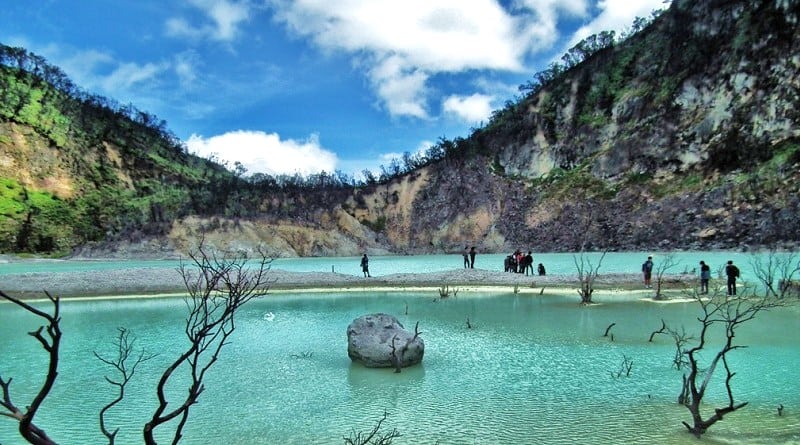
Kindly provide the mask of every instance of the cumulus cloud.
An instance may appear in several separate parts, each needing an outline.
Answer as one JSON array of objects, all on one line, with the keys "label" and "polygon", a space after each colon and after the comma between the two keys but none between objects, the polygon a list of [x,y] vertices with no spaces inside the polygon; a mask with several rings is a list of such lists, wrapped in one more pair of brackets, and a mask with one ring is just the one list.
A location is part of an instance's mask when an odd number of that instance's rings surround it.
[{"label": "cumulus cloud", "polygon": [[492,112],[492,108],[491,104],[493,97],[482,94],[474,94],[469,96],[451,95],[444,100],[442,106],[444,112],[448,114],[454,115],[467,122],[476,123],[487,120],[490,116]]},{"label": "cumulus cloud", "polygon": [[255,131],[247,131],[239,130],[208,138],[193,134],[186,142],[189,152],[205,157],[215,157],[232,168],[236,162],[240,162],[247,170],[248,174],[263,173],[274,175],[287,174],[292,175],[296,173],[306,175],[323,171],[334,172],[338,161],[336,154],[322,147],[317,135],[312,135],[306,140],[281,139],[278,134]]},{"label": "cumulus cloud", "polygon": [[427,117],[428,79],[435,74],[483,70],[521,71],[524,67],[525,57],[529,52],[551,47],[558,37],[557,22],[560,13],[580,16],[586,13],[586,1],[530,0],[515,2],[513,9],[507,9],[495,0],[411,0],[400,2],[393,0],[343,0],[335,2],[324,0],[271,0],[275,18],[296,34],[313,42],[324,51],[349,53],[361,64],[367,63],[369,79],[379,98],[391,115]]},{"label": "cumulus cloud", "polygon": [[207,38],[220,41],[232,41],[237,37],[240,24],[248,20],[250,16],[250,6],[245,2],[235,2],[227,0],[192,0],[188,2],[206,15],[206,22],[197,25],[193,25],[183,17],[174,17],[167,20],[165,24],[167,35],[174,37],[183,37],[192,39]]}]

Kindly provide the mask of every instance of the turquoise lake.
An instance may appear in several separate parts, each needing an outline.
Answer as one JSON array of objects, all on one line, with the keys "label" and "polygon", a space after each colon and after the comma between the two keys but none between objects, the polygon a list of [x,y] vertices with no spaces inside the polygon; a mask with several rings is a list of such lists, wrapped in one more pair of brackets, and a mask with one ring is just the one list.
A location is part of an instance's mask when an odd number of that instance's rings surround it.
[{"label": "turquoise lake", "polygon": [[[800,308],[796,306],[766,311],[737,331],[736,342],[749,347],[732,352],[734,396],[750,404],[719,422],[698,442],[680,422],[690,420],[688,410],[676,402],[683,374],[671,365],[675,347],[670,337],[660,335],[648,343],[649,334],[661,326],[661,320],[692,333],[699,332],[696,303],[655,303],[635,294],[595,293],[596,306],[581,307],[577,294],[516,294],[510,291],[461,293],[456,297],[438,301],[436,291],[427,292],[277,293],[246,305],[237,318],[237,330],[207,378],[206,389],[192,410],[182,444],[340,444],[353,430],[368,431],[386,410],[385,430],[395,428],[403,435],[394,444],[685,444],[800,444]],[[142,427],[156,407],[155,384],[161,372],[185,343],[183,332],[185,307],[181,298],[66,301],[62,304],[63,339],[59,379],[35,421],[61,444],[104,444],[97,420],[99,409],[116,395],[103,377],[115,375],[93,356],[93,352],[111,356],[118,326],[128,327],[137,338],[137,345],[159,355],[138,368],[125,400],[109,413],[109,425],[120,428],[117,444],[140,444]],[[346,327],[355,317],[374,312],[391,313],[411,330],[418,321],[426,347],[423,363],[399,373],[352,364],[347,355]],[[12,378],[12,399],[23,407],[40,384],[46,367],[46,354],[26,332],[36,329],[39,321],[10,304],[0,304],[0,374]],[[380,274],[460,267],[460,257],[375,257],[371,264]],[[287,267],[350,268],[357,274],[357,259],[286,259]],[[643,255],[611,254],[603,261],[609,272],[638,270]],[[688,269],[701,258],[714,265],[730,257],[746,270],[748,254],[685,254]],[[13,420],[0,416],[0,444],[22,445]],[[717,378],[708,394],[705,412],[726,402],[722,381]],[[552,272],[571,273],[571,254],[548,254]],[[625,357],[632,361],[630,377],[615,377]],[[178,381],[170,388],[175,401],[186,389]],[[49,267],[79,267],[71,262],[41,262]],[[484,260],[502,259],[503,255],[479,255],[476,267]],[[613,341],[602,334],[612,322]],[[168,426],[160,440],[167,444]],[[779,405],[785,406],[782,417],[776,412]],[[719,344],[717,337],[705,357]]]}]

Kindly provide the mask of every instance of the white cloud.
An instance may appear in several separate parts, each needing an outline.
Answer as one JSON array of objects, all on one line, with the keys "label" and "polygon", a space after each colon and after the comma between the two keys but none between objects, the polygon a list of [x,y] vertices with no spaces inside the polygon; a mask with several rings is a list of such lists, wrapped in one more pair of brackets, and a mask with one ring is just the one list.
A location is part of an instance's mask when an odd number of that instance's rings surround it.
[{"label": "white cloud", "polygon": [[442,106],[444,112],[455,116],[469,123],[477,123],[487,120],[491,116],[492,110],[491,104],[493,97],[482,94],[475,94],[468,96],[451,95],[444,100]]},{"label": "white cloud", "polygon": [[517,2],[512,10],[504,9],[496,0],[409,0],[402,2],[394,0],[342,0],[334,2],[327,0],[271,0],[276,20],[283,23],[298,36],[309,39],[324,51],[349,53],[360,64],[368,64],[367,72],[372,86],[391,115],[427,117],[427,96],[430,92],[427,82],[431,76],[442,73],[457,73],[473,70],[523,71],[526,54],[551,47],[558,38],[557,23],[560,13],[583,16],[587,9],[585,0],[526,0]]},{"label": "white cloud", "polygon": [[190,4],[203,12],[207,17],[207,22],[194,26],[183,17],[172,17],[165,22],[167,35],[174,37],[184,37],[192,39],[207,38],[220,41],[232,41],[238,36],[240,24],[248,20],[250,16],[250,6],[245,2],[234,2],[227,0],[191,0]]},{"label": "white cloud", "polygon": [[426,73],[418,69],[409,68],[399,57],[389,57],[370,70],[370,79],[377,91],[379,96],[385,100],[388,110],[392,115],[409,116],[427,118],[425,92],[425,84],[428,78]]},{"label": "white cloud", "polygon": [[166,35],[173,37],[182,37],[192,39],[199,39],[205,34],[203,29],[194,27],[188,23],[184,18],[175,17],[167,20],[165,24],[166,28]]},{"label": "white cloud", "polygon": [[189,87],[193,85],[197,78],[197,68],[199,58],[197,54],[191,51],[186,51],[174,57],[174,69],[182,87]]},{"label": "white cloud", "polygon": [[101,84],[104,91],[115,92],[127,90],[137,84],[151,81],[168,68],[165,64],[159,64],[149,63],[142,65],[134,63],[124,63],[118,65],[111,74],[102,78]]},{"label": "white cloud", "polygon": [[248,174],[263,173],[274,175],[299,173],[303,175],[325,171],[331,173],[335,171],[338,160],[336,154],[322,147],[316,134],[303,141],[290,139],[282,140],[278,134],[255,131],[247,131],[239,130],[208,138],[194,134],[185,142],[189,151],[203,157],[215,156],[221,161],[227,162],[231,169],[237,161],[247,167]]},{"label": "white cloud", "polygon": [[93,50],[76,51],[69,48],[63,48],[56,45],[50,45],[41,49],[34,49],[33,51],[46,56],[49,62],[61,68],[76,84],[88,91],[106,95],[122,103],[128,102],[138,95],[131,92],[142,86],[152,87],[160,78],[162,74],[170,69],[170,63],[150,63],[120,62],[111,54],[103,51]]}]

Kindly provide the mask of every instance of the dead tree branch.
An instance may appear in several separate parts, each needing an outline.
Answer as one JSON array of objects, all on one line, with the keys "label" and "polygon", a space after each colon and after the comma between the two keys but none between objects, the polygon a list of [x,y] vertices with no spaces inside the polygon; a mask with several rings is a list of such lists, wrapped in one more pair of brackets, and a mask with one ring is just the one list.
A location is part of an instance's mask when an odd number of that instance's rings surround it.
[{"label": "dead tree branch", "polygon": [[612,372],[611,374],[613,378],[630,377],[631,372],[633,363],[631,359],[625,355],[623,355],[623,361],[621,362],[619,370],[616,373]]},{"label": "dead tree branch", "polygon": [[60,299],[45,291],[45,294],[53,306],[52,314],[40,310],[19,299],[6,294],[0,290],[0,297],[18,306],[44,320],[46,324],[28,334],[36,339],[49,356],[48,371],[42,386],[34,398],[24,411],[20,409],[12,402],[10,386],[13,378],[4,379],[0,375],[0,388],[2,388],[2,400],[0,404],[7,412],[0,412],[3,416],[12,418],[19,422],[18,431],[25,440],[34,445],[52,445],[56,443],[40,428],[34,424],[34,418],[38,410],[52,388],[58,375],[59,352],[62,333],[60,329]]},{"label": "dead tree branch", "polygon": [[[221,352],[236,328],[235,315],[241,307],[253,299],[266,295],[270,282],[266,277],[272,260],[259,250],[260,257],[253,268],[249,267],[247,256],[244,252],[231,253],[226,256],[221,256],[204,248],[202,243],[195,252],[190,253],[190,266],[182,262],[179,269],[188,293],[185,302],[188,312],[185,325],[185,335],[190,345],[165,370],[157,385],[158,406],[150,421],[146,423],[143,431],[145,444],[155,445],[154,430],[161,425],[174,420],[178,420],[172,443],[180,441],[190,410],[204,390],[204,380],[208,371],[218,359]],[[186,398],[182,401],[171,404],[167,399],[165,388],[175,372],[184,367],[191,378]]]},{"label": "dead tree branch", "polygon": [[398,338],[396,334],[392,339],[391,346],[391,353],[392,361],[395,366],[395,373],[400,373],[401,371],[404,356],[408,349],[410,344],[414,342],[418,338],[421,333],[418,329],[419,324],[418,320],[415,326],[415,333],[413,337],[405,342],[405,344],[398,348],[396,347],[395,343]]},{"label": "dead tree branch", "polygon": [[660,334],[668,335],[673,339],[676,348],[673,360],[673,365],[679,370],[689,364],[686,358],[686,352],[685,345],[696,338],[687,333],[684,327],[682,326],[680,331],[669,327],[662,318],[662,325],[660,329],[652,332],[649,338],[649,342],[652,342],[655,335]]},{"label": "dead tree branch", "polygon": [[142,363],[155,357],[157,354],[148,354],[143,348],[134,358],[134,350],[135,338],[130,338],[130,330],[120,327],[115,345],[117,353],[116,357],[112,359],[106,359],[95,351],[94,354],[96,358],[105,364],[111,367],[119,373],[119,378],[115,380],[107,376],[105,378],[108,383],[117,388],[118,392],[116,398],[104,406],[99,413],[99,421],[101,431],[108,440],[110,445],[114,444],[119,428],[117,428],[113,431],[108,430],[105,420],[105,415],[109,410],[122,401],[125,395],[125,390],[128,384],[134,375],[137,367]]},{"label": "dead tree branch", "polygon": [[648,342],[652,342],[655,335],[660,334],[666,333],[668,328],[667,327],[666,323],[662,318],[662,324],[661,328],[657,330],[652,332],[650,336]]},{"label": "dead tree branch", "polygon": [[369,432],[353,431],[349,437],[343,437],[345,445],[390,445],[395,438],[402,437],[395,427],[390,432],[381,432],[382,424],[388,417],[388,413],[385,411],[381,419],[378,420],[373,428]]}]

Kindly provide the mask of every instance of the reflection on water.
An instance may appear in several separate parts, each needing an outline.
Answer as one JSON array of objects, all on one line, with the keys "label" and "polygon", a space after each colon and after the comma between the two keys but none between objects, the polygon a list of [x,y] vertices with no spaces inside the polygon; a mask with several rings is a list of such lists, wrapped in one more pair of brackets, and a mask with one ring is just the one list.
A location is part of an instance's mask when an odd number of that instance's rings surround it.
[{"label": "reflection on water", "polygon": [[[394,443],[451,444],[599,444],[608,443],[679,444],[691,441],[680,421],[688,420],[688,410],[676,404],[682,373],[670,367],[675,347],[666,336],[647,341],[663,320],[696,333],[696,308],[690,303],[661,304],[599,293],[595,298],[603,304],[592,307],[578,306],[578,296],[524,295],[509,293],[469,294],[434,303],[435,294],[377,292],[369,294],[302,294],[270,296],[243,308],[233,339],[209,376],[199,404],[194,407],[182,444],[323,444],[338,443],[354,429],[367,430],[387,411],[386,427],[404,434]],[[111,412],[110,424],[121,427],[117,444],[141,444],[141,428],[157,405],[153,389],[159,373],[175,356],[183,339],[183,302],[177,299],[65,302],[63,359],[57,384],[42,410],[37,422],[63,444],[103,443],[96,419],[100,407],[114,396],[102,377],[110,372],[91,356],[93,351],[110,353],[117,326],[127,326],[138,338],[138,345],[160,355],[138,369],[126,400]],[[733,383],[737,399],[751,403],[713,427],[703,443],[798,443],[800,439],[800,337],[800,313],[796,307],[765,313],[741,329],[736,341],[750,346],[733,354],[731,364],[737,373]],[[412,329],[417,320],[427,347],[422,365],[395,374],[392,369],[367,369],[352,363],[347,356],[346,327],[355,317],[371,312],[390,312]],[[28,388],[40,384],[46,358],[25,333],[35,328],[36,321],[10,305],[0,305],[0,373],[14,378],[13,397],[21,405],[32,396]],[[21,444],[11,419],[0,419],[0,444]],[[625,356],[633,361],[630,378],[614,378]],[[710,402],[725,403],[723,390],[716,386],[707,397]],[[185,385],[178,383],[169,389],[174,397],[183,395]],[[612,322],[614,341],[602,334]],[[785,405],[784,416],[777,416],[777,405]]]}]

